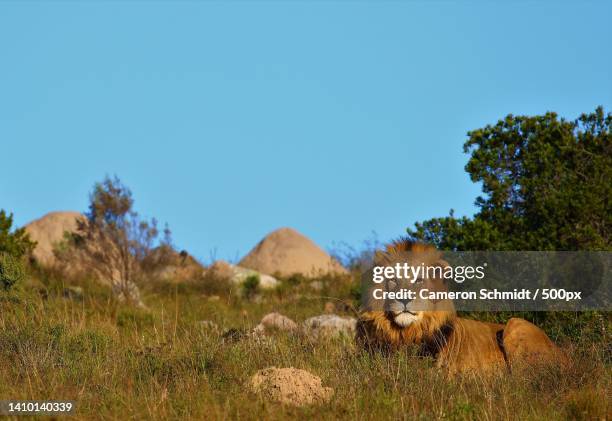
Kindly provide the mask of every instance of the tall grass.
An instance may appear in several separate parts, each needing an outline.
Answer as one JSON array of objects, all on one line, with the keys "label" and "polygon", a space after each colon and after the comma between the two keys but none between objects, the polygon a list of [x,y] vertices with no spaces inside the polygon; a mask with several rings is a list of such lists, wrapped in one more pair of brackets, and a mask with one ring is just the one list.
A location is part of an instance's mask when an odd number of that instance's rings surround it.
[{"label": "tall grass", "polygon": [[[148,310],[130,308],[114,302],[107,292],[83,280],[84,297],[79,299],[63,296],[63,279],[57,277],[40,278],[37,283],[0,296],[0,399],[72,400],[76,402],[75,417],[81,419],[279,419],[296,418],[349,419],[604,419],[609,416],[611,375],[609,342],[591,339],[567,341],[564,346],[571,356],[572,365],[563,371],[544,369],[484,378],[470,377],[449,378],[429,360],[418,357],[409,351],[386,356],[361,352],[349,341],[340,339],[317,342],[304,336],[277,332],[271,338],[228,340],[221,335],[228,328],[252,329],[266,312],[279,311],[297,321],[322,313],[326,297],[339,297],[350,303],[351,282],[345,280],[323,279],[323,290],[313,291],[306,280],[293,280],[278,291],[261,293],[258,299],[244,300],[239,292],[212,296],[205,285],[150,284],[143,291]],[[335,394],[330,404],[296,409],[262,400],[245,389],[246,381],[258,370],[270,366],[303,368],[321,377],[325,385],[334,388]],[[220,326],[219,331],[203,325],[201,320],[210,320]]]}]

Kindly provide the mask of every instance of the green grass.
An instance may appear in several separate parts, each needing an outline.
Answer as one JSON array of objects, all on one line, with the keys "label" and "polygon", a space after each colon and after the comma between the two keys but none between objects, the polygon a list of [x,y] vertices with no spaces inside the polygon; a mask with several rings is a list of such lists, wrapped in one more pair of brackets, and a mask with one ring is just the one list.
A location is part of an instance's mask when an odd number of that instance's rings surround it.
[{"label": "green grass", "polygon": [[[257,297],[242,298],[241,291],[229,291],[213,286],[219,298],[209,298],[211,291],[205,283],[183,285],[152,283],[143,287],[143,296],[148,309],[142,310],[119,305],[112,300],[108,291],[85,280],[80,283],[85,292],[82,301],[63,297],[63,280],[57,276],[38,276],[38,280],[0,296],[0,399],[72,400],[76,402],[75,417],[81,419],[279,419],[296,418],[343,419],[604,419],[609,415],[608,403],[611,390],[610,344],[605,335],[596,338],[558,337],[572,356],[573,366],[565,371],[543,370],[520,375],[505,374],[491,378],[447,378],[444,372],[434,368],[431,360],[420,358],[408,351],[390,356],[372,355],[356,350],[351,341],[337,340],[315,342],[303,336],[277,332],[268,340],[245,339],[234,341],[222,340],[222,332],[229,328],[252,329],[267,312],[278,311],[300,322],[311,316],[322,314],[327,297],[338,297],[354,305],[352,282],[324,278],[322,291],[312,291],[304,279],[289,279],[278,291],[261,293]],[[243,386],[256,371],[269,366],[303,368],[321,377],[325,386],[334,387],[335,395],[329,404],[304,408],[295,408],[262,401]],[[218,333],[200,325],[201,320],[210,320],[222,327]]]}]

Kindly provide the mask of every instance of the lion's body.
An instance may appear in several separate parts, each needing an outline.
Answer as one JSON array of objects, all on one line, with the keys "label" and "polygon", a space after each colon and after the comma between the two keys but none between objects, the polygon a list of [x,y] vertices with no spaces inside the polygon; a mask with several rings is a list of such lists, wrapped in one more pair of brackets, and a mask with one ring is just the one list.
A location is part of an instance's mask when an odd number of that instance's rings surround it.
[{"label": "lion's body", "polygon": [[435,357],[438,366],[445,367],[452,371],[457,371],[488,366],[496,366],[505,364],[504,355],[498,343],[498,332],[503,331],[503,325],[486,323],[457,317],[453,314],[437,314],[432,317],[428,314],[423,318],[423,323],[405,328],[398,326],[383,312],[372,312],[362,314],[358,323],[357,332],[357,340],[363,345],[372,350],[393,351],[409,345],[418,345],[421,354]]},{"label": "lion's body", "polygon": [[551,362],[561,358],[557,348],[541,329],[523,319],[514,318],[504,325],[456,317],[453,313],[434,317],[424,316],[423,323],[406,328],[395,325],[384,312],[366,312],[361,315],[357,325],[357,340],[360,345],[370,350],[395,351],[407,346],[418,345],[421,354],[435,357],[438,366],[446,368],[452,373],[470,371],[488,371],[503,368],[521,362],[529,363],[544,362]]},{"label": "lion's body", "polygon": [[[527,364],[561,362],[564,358],[561,352],[541,329],[524,319],[512,318],[505,324],[490,323],[457,317],[451,303],[442,304],[443,312],[435,309],[408,312],[410,316],[391,311],[368,311],[362,312],[358,321],[356,337],[358,344],[369,350],[394,351],[410,345],[418,346],[421,354],[429,355],[435,358],[438,366],[447,368],[451,373],[471,371],[496,371],[503,368]],[[384,258],[388,263],[390,254],[404,252],[421,253],[425,260],[439,259],[432,247],[412,243],[405,241],[398,241],[387,247],[387,254]]]}]

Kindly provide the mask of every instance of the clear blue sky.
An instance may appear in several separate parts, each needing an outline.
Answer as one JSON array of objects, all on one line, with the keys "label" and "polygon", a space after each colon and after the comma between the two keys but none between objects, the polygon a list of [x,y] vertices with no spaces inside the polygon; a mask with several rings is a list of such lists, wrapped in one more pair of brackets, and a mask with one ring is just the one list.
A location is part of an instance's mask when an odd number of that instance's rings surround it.
[{"label": "clear blue sky", "polygon": [[446,215],[451,207],[460,215],[472,215],[479,186],[472,184],[463,169],[467,158],[461,150],[467,131],[496,121],[508,113],[535,114],[552,110],[571,119],[598,106],[612,107],[612,2],[513,1],[397,2],[129,2],[2,2],[0,11],[0,207],[14,212],[19,225],[53,210],[85,210],[91,185],[108,174],[117,174],[133,191],[139,213],[169,222],[177,245],[206,260],[215,248],[217,258],[234,258],[247,252],[264,234],[280,226],[293,226],[326,248],[341,240],[357,246],[375,230],[382,241],[401,234],[417,220]]}]

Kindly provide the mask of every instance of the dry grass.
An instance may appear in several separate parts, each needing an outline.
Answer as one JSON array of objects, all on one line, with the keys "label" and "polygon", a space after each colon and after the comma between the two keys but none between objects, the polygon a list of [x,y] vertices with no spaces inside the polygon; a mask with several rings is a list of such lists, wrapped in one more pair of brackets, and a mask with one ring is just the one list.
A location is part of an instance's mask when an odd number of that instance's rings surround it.
[{"label": "dry grass", "polygon": [[[285,419],[289,418],[364,419],[606,419],[609,415],[611,376],[609,356],[602,343],[568,345],[573,365],[562,372],[545,368],[485,379],[472,377],[449,379],[428,360],[404,352],[387,357],[358,352],[350,341],[336,340],[316,343],[302,336],[278,333],[268,340],[245,339],[234,341],[222,340],[221,333],[204,328],[198,321],[212,320],[223,328],[251,329],[266,312],[276,310],[298,321],[322,313],[325,300],[313,297],[319,295],[349,297],[350,284],[326,280],[323,292],[309,291],[302,281],[254,301],[244,301],[232,293],[210,301],[205,285],[150,285],[143,293],[149,310],[137,310],[115,304],[105,290],[83,283],[85,295],[82,300],[63,297],[61,278],[49,277],[39,281],[38,287],[27,286],[0,297],[0,399],[64,399],[77,401],[76,419]],[[335,388],[335,398],[327,405],[299,409],[262,401],[244,389],[244,384],[253,373],[268,366],[303,368],[321,377],[325,385]]]}]

